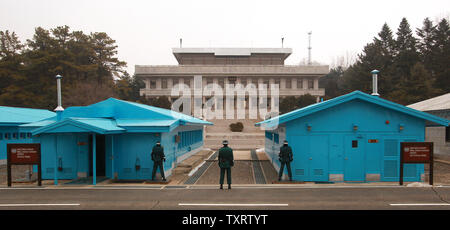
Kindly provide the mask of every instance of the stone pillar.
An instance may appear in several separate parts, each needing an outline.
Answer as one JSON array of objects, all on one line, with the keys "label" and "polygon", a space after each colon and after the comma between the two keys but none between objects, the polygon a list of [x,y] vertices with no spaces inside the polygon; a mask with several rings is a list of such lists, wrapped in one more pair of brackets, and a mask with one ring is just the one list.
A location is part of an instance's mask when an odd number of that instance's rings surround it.
[{"label": "stone pillar", "polygon": [[162,79],[161,78],[157,78],[155,79],[156,81],[156,89],[161,89],[161,87],[162,83],[161,85]]},{"label": "stone pillar", "polygon": [[318,90],[319,88],[319,82],[318,78],[315,78],[314,81],[314,90]]},{"label": "stone pillar", "polygon": [[173,78],[171,77],[169,78],[167,78],[167,84],[169,90],[170,88],[170,91],[173,87]]},{"label": "stone pillar", "polygon": [[308,89],[308,80],[309,79],[305,78],[303,80],[303,89],[306,90]]},{"label": "stone pillar", "polygon": [[281,78],[280,81],[280,92],[283,88],[283,90],[286,89],[286,80],[288,79],[284,78]]},{"label": "stone pillar", "polygon": [[291,79],[291,88],[293,89],[297,89],[297,80],[298,82],[297,78],[293,77]]}]

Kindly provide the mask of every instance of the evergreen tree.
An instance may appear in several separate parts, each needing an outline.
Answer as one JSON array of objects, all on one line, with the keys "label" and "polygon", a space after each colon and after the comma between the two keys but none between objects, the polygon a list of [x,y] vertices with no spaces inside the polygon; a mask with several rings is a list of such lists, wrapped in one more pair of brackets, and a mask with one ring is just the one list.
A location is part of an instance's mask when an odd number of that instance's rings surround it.
[{"label": "evergreen tree", "polygon": [[397,38],[395,44],[395,48],[396,54],[394,58],[395,68],[396,73],[394,78],[392,84],[397,84],[408,79],[411,76],[410,71],[413,66],[419,61],[419,56],[416,49],[417,43],[416,39],[413,35],[408,22],[404,17],[399,26],[397,33]]},{"label": "evergreen tree", "polygon": [[20,41],[17,36],[14,32],[10,33],[7,29],[6,31],[0,31],[0,103],[3,104],[13,105],[17,105],[16,99],[11,96],[15,95],[17,98],[23,95],[16,95],[17,93],[18,87],[14,87],[20,84],[24,77],[22,73],[22,68],[23,58],[21,54],[24,46]]},{"label": "evergreen tree", "polygon": [[[344,71],[343,67],[339,66],[335,68],[332,68],[328,74],[324,76],[319,79],[319,87],[325,89],[326,95],[325,94],[326,99],[331,98],[342,95],[342,91],[340,81],[344,73]],[[281,108],[281,103],[280,106]]]},{"label": "evergreen tree", "polygon": [[446,19],[442,19],[439,23],[435,32],[435,42],[433,55],[435,64],[434,67],[434,72],[436,76],[435,87],[440,89],[447,93],[450,92],[450,67],[449,69],[450,63],[450,27],[448,22]]},{"label": "evergreen tree", "polygon": [[424,64],[425,68],[433,74],[434,68],[435,70],[434,63],[435,65],[433,58],[434,58],[433,54],[435,47],[435,42],[436,26],[434,26],[432,21],[430,21],[428,17],[424,19],[422,28],[418,28],[417,30],[417,34],[419,38],[418,45],[417,43],[418,50],[420,53],[421,58],[421,62]]},{"label": "evergreen tree", "polygon": [[[114,77],[122,73],[126,63],[117,59],[117,44],[105,33],[92,33],[87,35],[80,31],[70,32],[69,26],[61,26],[48,30],[40,27],[36,28],[32,39],[27,40],[26,45],[22,45],[15,35],[11,36],[8,32],[1,32],[0,37],[1,44],[0,59],[0,104],[13,106],[42,108],[53,110],[56,106],[56,91],[55,76],[59,74],[63,76],[63,97],[70,98],[74,106],[86,103],[81,97],[75,97],[70,93],[81,92],[81,87],[91,84],[96,87],[88,87],[95,98],[86,101],[92,101],[112,95]],[[99,90],[106,93],[100,94],[94,90]]]}]

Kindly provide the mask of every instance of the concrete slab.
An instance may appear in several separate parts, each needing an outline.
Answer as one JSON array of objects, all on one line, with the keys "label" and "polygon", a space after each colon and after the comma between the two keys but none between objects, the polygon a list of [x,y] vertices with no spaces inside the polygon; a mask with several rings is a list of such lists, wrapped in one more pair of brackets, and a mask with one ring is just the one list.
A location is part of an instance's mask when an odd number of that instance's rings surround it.
[{"label": "concrete slab", "polygon": [[[232,184],[255,184],[252,168],[252,161],[235,161],[235,165],[232,169]],[[215,160],[203,175],[199,179],[196,183],[196,185],[219,184],[220,173],[220,169],[217,162]],[[225,177],[225,184],[227,183]]]},{"label": "concrete slab", "polygon": [[269,160],[269,159],[265,153],[263,152],[256,152],[256,154],[258,158],[258,160]]},{"label": "concrete slab", "polygon": [[267,183],[271,183],[272,181],[276,181],[278,178],[278,174],[273,166],[270,161],[261,161],[260,163]]}]

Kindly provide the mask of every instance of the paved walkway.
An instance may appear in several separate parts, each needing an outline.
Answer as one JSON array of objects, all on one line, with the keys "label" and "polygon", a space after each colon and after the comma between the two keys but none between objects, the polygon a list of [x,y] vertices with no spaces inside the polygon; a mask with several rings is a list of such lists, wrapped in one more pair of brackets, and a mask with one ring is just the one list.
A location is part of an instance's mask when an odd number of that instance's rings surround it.
[{"label": "paved walkway", "polygon": [[[278,178],[275,170],[264,154],[257,154],[254,152],[252,157],[252,151],[248,150],[242,150],[240,151],[234,151],[234,156],[235,164],[232,170],[232,184],[270,184]],[[220,169],[218,166],[218,155],[217,153],[211,157],[203,167],[202,171],[188,180],[185,184],[204,185],[208,185],[219,184],[220,173]]]}]

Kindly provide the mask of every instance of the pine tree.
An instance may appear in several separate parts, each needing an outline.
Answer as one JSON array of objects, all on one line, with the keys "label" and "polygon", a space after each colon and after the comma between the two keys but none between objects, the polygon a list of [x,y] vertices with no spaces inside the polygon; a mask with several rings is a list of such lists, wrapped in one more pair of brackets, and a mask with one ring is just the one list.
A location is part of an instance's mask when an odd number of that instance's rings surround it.
[{"label": "pine tree", "polygon": [[418,28],[417,30],[417,34],[419,38],[419,41],[417,45],[418,49],[420,53],[422,63],[424,63],[425,68],[433,74],[433,70],[435,69],[433,65],[435,64],[433,61],[434,56],[433,55],[435,44],[435,42],[436,26],[434,26],[432,21],[430,21],[428,17],[424,19],[422,28]]},{"label": "pine tree", "polygon": [[416,47],[417,42],[415,37],[414,37],[409,25],[408,21],[404,17],[399,26],[397,33],[397,38],[395,44],[395,48],[396,54],[394,59],[395,65],[396,76],[394,78],[392,83],[395,84],[402,82],[409,78],[411,74],[410,73],[411,68],[419,61],[419,56],[417,52]]},{"label": "pine tree", "polygon": [[450,27],[448,22],[446,19],[442,19],[439,23],[435,32],[435,42],[433,51],[434,60],[435,64],[434,67],[434,71],[436,76],[435,87],[439,88],[445,92],[450,92],[450,70],[449,65],[450,67]]}]

